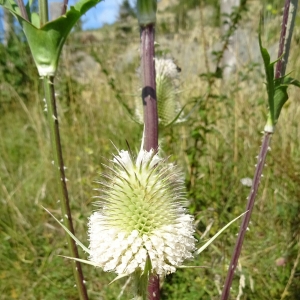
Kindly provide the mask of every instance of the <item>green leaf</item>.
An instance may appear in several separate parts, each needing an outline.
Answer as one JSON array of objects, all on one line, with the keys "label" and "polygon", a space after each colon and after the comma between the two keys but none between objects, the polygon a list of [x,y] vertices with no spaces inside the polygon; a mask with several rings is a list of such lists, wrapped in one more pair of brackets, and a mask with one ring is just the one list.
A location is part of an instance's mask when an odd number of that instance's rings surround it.
[{"label": "green leaf", "polygon": [[61,223],[50,211],[43,207],[57,222],[74,240],[85,252],[90,253],[90,249],[89,249],[85,246],[70,232],[68,228]]},{"label": "green leaf", "polygon": [[[80,262],[81,263],[82,263],[94,266],[95,267],[97,267],[94,262],[90,261],[77,258],[67,256],[59,255],[59,256],[69,259]],[[128,274],[122,274],[118,275],[115,279],[111,281],[108,285],[110,285],[114,282],[122,278],[129,276]]]},{"label": "green leaf", "polygon": [[264,64],[267,82],[266,84],[268,96],[269,111],[268,116],[267,123],[264,129],[267,132],[273,133],[275,126],[277,122],[282,108],[288,99],[288,95],[287,91],[288,85],[294,85],[300,88],[300,82],[297,80],[287,76],[277,79],[274,78],[274,64],[282,58],[280,57],[275,61],[271,63],[270,60],[270,56],[266,48],[262,47],[261,36],[259,32],[259,45]]},{"label": "green leaf", "polygon": [[60,54],[66,39],[73,27],[82,15],[101,1],[102,0],[82,0],[70,7],[70,10],[64,15],[46,24],[39,29],[36,22],[40,22],[35,15],[31,14],[30,16],[32,23],[25,20],[20,14],[18,7],[10,0],[0,0],[0,5],[9,10],[18,20],[26,36],[35,62],[39,72],[40,76],[54,76],[56,71]]},{"label": "green leaf", "polygon": [[77,258],[67,256],[59,255],[59,256],[69,259],[80,262],[81,263],[87,264],[90,265],[97,267],[97,265],[91,261]]},{"label": "green leaf", "polygon": [[31,22],[33,25],[34,26],[38,28],[40,27],[40,18],[38,14],[36,13],[31,13]]},{"label": "green leaf", "polygon": [[116,281],[122,278],[129,276],[128,274],[122,274],[118,275],[115,279],[111,281],[108,285],[110,285]]},{"label": "green leaf", "polygon": [[231,221],[220,230],[200,248],[196,251],[196,254],[198,254],[205,250],[222,232],[228,228],[231,224],[237,220],[242,216],[247,213],[249,212],[247,211],[243,213],[239,216]]},{"label": "green leaf", "polygon": [[7,9],[16,16],[17,15],[21,16],[20,10],[16,3],[12,0],[0,0],[0,5]]},{"label": "green leaf", "polygon": [[182,269],[195,268],[199,269],[200,268],[211,268],[208,266],[194,266],[182,265],[177,267],[178,269]]},{"label": "green leaf", "polygon": [[[300,87],[300,82],[297,80],[293,78],[285,76],[286,77],[280,78],[275,80],[275,88],[274,97],[273,104],[274,102],[273,111],[273,119],[271,119],[271,113],[269,112],[267,123],[266,128],[265,126],[265,131],[269,131],[270,128],[274,127],[274,126],[277,122],[282,109],[282,108],[287,101],[288,100],[288,96],[287,89],[289,85],[293,85],[299,87]],[[271,124],[275,124],[272,127]]]},{"label": "green leaf", "polygon": [[284,77],[283,82],[283,84],[289,85],[293,85],[299,87],[300,87],[300,81],[296,80],[296,79],[289,77]]},{"label": "green leaf", "polygon": [[286,85],[280,85],[275,89],[274,102],[274,116],[276,124],[283,106],[286,102],[288,99],[288,95],[287,90],[288,86]]},{"label": "green leaf", "polygon": [[271,63],[270,60],[270,56],[267,50],[267,49],[262,46],[261,36],[259,32],[259,45],[264,64],[267,82],[266,84],[268,96],[269,112],[270,119],[269,117],[270,125],[269,123],[270,128],[275,126],[274,109],[274,96],[275,92],[274,77],[274,65],[276,62]]}]

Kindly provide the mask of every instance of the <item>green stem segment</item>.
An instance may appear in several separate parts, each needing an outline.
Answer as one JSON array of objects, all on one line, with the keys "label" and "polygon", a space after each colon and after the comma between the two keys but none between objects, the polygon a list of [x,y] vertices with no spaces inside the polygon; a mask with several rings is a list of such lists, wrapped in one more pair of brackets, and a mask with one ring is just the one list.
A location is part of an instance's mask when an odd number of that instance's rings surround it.
[{"label": "green stem segment", "polygon": [[48,22],[49,18],[48,5],[48,1],[46,0],[39,0],[39,10],[40,22],[40,26],[41,28],[44,24]]},{"label": "green stem segment", "polygon": [[[56,105],[55,93],[54,86],[54,76],[43,77],[44,90],[47,108],[48,120],[50,129],[51,141],[54,158],[54,164],[55,174],[59,188],[61,208],[64,221],[64,224],[73,235],[75,235],[74,230],[70,208],[69,201],[68,192],[66,183],[65,170],[62,153],[62,149],[60,139],[59,126]],[[87,290],[84,284],[84,279],[81,266],[79,262],[74,261],[73,266],[73,270],[79,294],[81,300],[88,300]],[[71,256],[75,258],[79,258],[78,251],[75,241],[67,234],[67,239],[69,251]]]}]

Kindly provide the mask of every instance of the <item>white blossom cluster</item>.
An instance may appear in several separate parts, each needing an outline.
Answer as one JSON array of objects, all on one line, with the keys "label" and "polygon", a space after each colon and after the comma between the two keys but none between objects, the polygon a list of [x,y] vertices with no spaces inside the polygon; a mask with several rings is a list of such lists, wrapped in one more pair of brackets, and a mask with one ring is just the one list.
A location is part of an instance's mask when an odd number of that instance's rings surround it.
[{"label": "white blossom cluster", "polygon": [[159,77],[165,77],[174,78],[178,77],[179,70],[177,66],[172,59],[168,58],[156,58],[155,61],[156,76]]},{"label": "white blossom cluster", "polygon": [[148,256],[150,259],[152,268],[150,272],[162,275],[175,272],[176,268],[182,264],[184,260],[192,258],[192,253],[195,249],[193,217],[186,212],[182,205],[185,197],[181,175],[173,164],[168,163],[152,151],[148,152],[141,150],[135,161],[129,151],[120,151],[112,161],[114,168],[110,168],[111,173],[103,176],[107,179],[102,182],[100,209],[91,215],[89,222],[90,260],[97,266],[102,267],[104,271],[113,271],[120,275],[125,274],[129,275],[138,269],[143,270]]}]

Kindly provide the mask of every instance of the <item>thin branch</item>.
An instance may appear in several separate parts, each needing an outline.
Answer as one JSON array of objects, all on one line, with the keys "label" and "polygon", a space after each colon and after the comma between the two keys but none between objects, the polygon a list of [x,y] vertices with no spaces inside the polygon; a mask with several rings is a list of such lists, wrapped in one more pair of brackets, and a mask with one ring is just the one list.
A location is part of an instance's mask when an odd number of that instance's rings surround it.
[{"label": "thin branch", "polygon": [[22,17],[29,22],[28,14],[27,13],[23,0],[17,0],[18,6],[20,10],[21,14]]},{"label": "thin branch", "polygon": [[239,233],[237,239],[235,247],[229,267],[223,291],[221,298],[222,300],[226,300],[229,298],[230,290],[232,283],[234,272],[236,268],[238,263],[238,259],[240,255],[244,239],[249,224],[257,193],[265,162],[266,156],[268,151],[270,140],[272,133],[265,133],[264,135],[263,142],[260,153],[258,157],[258,160],[252,185],[250,193],[245,211],[249,211],[243,218]]},{"label": "thin branch", "polygon": [[[54,159],[54,163],[55,175],[59,189],[61,209],[63,217],[64,224],[73,235],[75,235],[70,208],[69,199],[66,181],[65,172],[65,168],[63,159],[60,135],[59,130],[58,116],[57,114],[56,103],[54,85],[54,79],[51,75],[51,77],[43,77],[45,96],[47,107],[48,121],[50,129],[51,142]],[[83,300],[88,300],[87,290],[84,283],[84,279],[82,270],[80,262],[76,261],[74,263],[72,262],[73,271],[80,299]],[[67,234],[67,239],[69,251],[71,256],[75,258],[79,258],[78,250],[76,243],[71,236]]]}]

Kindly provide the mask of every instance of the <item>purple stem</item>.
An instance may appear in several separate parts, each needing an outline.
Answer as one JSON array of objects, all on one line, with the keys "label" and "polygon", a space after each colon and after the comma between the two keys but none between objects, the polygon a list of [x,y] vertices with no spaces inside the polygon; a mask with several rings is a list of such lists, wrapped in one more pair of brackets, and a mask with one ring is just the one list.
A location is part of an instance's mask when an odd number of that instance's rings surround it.
[{"label": "purple stem", "polygon": [[[265,131],[260,152],[258,157],[258,161],[255,172],[250,193],[247,204],[246,210],[248,213],[244,215],[234,250],[229,267],[226,279],[221,297],[221,300],[227,300],[229,296],[234,274],[238,261],[241,251],[244,239],[250,220],[253,208],[264,166],[266,157],[268,151],[270,140],[272,133]],[[292,2],[294,6],[295,11],[297,7],[297,0],[286,0],[285,2],[282,26],[280,39],[279,46],[278,57],[284,54],[284,56],[278,61],[276,65],[275,78],[277,79],[285,75],[285,71],[288,59],[291,39],[293,28],[295,13],[290,17],[291,19],[289,25],[291,26],[288,28],[290,4]],[[288,37],[287,35],[288,30]]]},{"label": "purple stem", "polygon": [[[141,26],[141,64],[142,86],[142,97],[144,112],[144,150],[150,151],[151,149],[158,150],[158,116],[157,109],[156,86],[155,61],[155,51],[154,47],[155,35],[155,31],[154,24],[150,24],[146,26]],[[152,274],[149,279],[148,290],[149,300],[159,300],[160,296],[159,275]]]},{"label": "purple stem", "polygon": [[155,52],[154,45],[155,31],[154,26],[155,25],[151,24],[146,26],[141,26],[141,55],[142,89],[142,97],[144,112],[145,135],[144,138],[144,149],[148,151],[152,149],[157,150],[158,148],[158,118],[157,109],[156,92],[155,69]]},{"label": "purple stem", "polygon": [[[287,27],[289,14],[290,0],[286,0],[285,3],[284,12],[283,16],[281,32],[279,44],[278,57],[282,56],[284,52],[285,44],[285,40]],[[277,79],[283,76],[284,76],[287,63],[287,61],[288,55],[286,59],[285,60],[285,56],[278,61],[276,65],[275,78]]]},{"label": "purple stem", "polygon": [[17,1],[21,14],[22,17],[29,22],[28,14],[27,13],[23,0],[17,0]]},{"label": "purple stem", "polygon": [[64,0],[63,3],[62,10],[61,11],[61,15],[64,15],[66,13],[68,5],[68,0]]},{"label": "purple stem", "polygon": [[148,299],[151,300],[159,300],[160,298],[160,291],[159,280],[159,276],[157,275],[151,275],[149,279],[148,288]]},{"label": "purple stem", "polygon": [[252,185],[250,194],[248,198],[248,202],[246,207],[246,211],[248,211],[244,216],[242,222],[237,240],[231,261],[229,267],[221,299],[224,300],[228,299],[230,292],[230,288],[232,284],[233,277],[241,251],[244,239],[249,223],[255,200],[264,166],[266,157],[268,151],[271,133],[265,133],[259,156],[258,155],[258,160]]},{"label": "purple stem", "polygon": [[[45,96],[47,103],[48,118],[50,126],[50,131],[51,141],[54,159],[55,173],[59,188],[61,209],[63,214],[64,224],[73,235],[75,234],[73,223],[67,186],[65,174],[65,169],[63,157],[58,118],[54,84],[54,77],[43,77],[44,84]],[[81,263],[75,260],[72,265],[80,300],[89,300],[86,287],[84,283],[84,278],[82,270]],[[74,240],[69,234],[66,234],[69,250],[72,257],[79,258],[79,255],[76,242]]]}]

